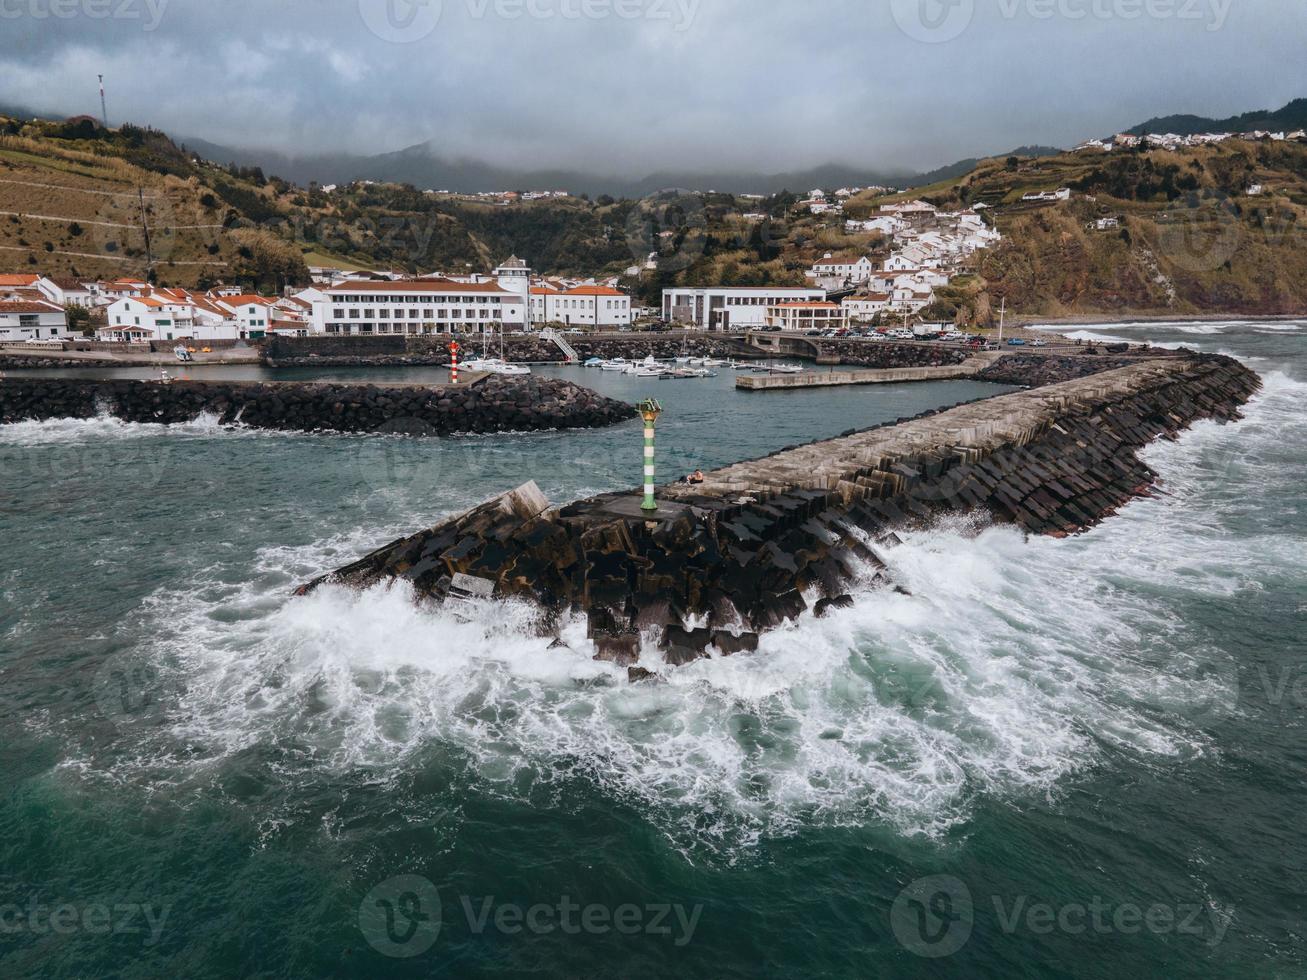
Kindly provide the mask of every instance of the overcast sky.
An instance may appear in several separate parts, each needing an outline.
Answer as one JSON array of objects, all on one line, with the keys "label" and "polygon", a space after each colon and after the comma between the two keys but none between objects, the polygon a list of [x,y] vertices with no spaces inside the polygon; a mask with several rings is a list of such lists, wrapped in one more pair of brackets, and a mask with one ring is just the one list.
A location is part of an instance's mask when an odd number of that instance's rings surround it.
[{"label": "overcast sky", "polygon": [[1307,4],[1301,0],[416,0],[0,0],[0,102],[46,112],[99,114],[96,74],[106,74],[111,124],[126,119],[232,146],[270,148],[297,155],[325,152],[381,153],[429,140],[439,153],[517,167],[565,167],[635,176],[665,168],[701,170],[722,167],[770,172],[834,161],[873,167],[927,168],[1028,143],[1067,145],[1166,113],[1231,114],[1307,96]]}]

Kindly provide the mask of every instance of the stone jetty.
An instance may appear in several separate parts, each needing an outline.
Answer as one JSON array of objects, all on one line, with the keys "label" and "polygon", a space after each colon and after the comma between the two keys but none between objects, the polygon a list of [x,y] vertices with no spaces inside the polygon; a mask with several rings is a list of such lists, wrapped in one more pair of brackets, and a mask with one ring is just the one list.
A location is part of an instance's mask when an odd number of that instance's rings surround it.
[{"label": "stone jetty", "polygon": [[1228,357],[1190,355],[1144,360],[1086,377],[1007,394],[789,449],[712,471],[702,485],[674,484],[660,488],[658,512],[643,515],[638,491],[604,495],[555,508],[532,483],[397,542],[301,588],[303,594],[329,581],[363,587],[382,581],[405,580],[419,596],[437,600],[469,594],[524,598],[538,604],[544,631],[561,613],[584,612],[598,657],[631,667],[642,678],[656,662],[638,666],[645,636],[662,648],[662,663],[682,664],[715,651],[724,655],[756,649],[759,634],[797,617],[811,606],[817,616],[847,601],[851,582],[886,582],[880,548],[896,531],[952,511],[980,511],[1033,533],[1063,536],[1090,528],[1136,496],[1147,495],[1156,478],[1137,452],[1158,437],[1170,437],[1199,419],[1233,420],[1261,383],[1255,374]]},{"label": "stone jetty", "polygon": [[203,415],[216,415],[222,423],[262,429],[430,435],[602,427],[635,418],[633,407],[570,382],[549,378],[489,376],[471,383],[434,386],[334,384],[279,382],[274,383],[60,379],[56,378],[6,378],[0,381],[0,422],[69,418],[91,418],[105,413],[129,422],[167,424],[191,421]]}]

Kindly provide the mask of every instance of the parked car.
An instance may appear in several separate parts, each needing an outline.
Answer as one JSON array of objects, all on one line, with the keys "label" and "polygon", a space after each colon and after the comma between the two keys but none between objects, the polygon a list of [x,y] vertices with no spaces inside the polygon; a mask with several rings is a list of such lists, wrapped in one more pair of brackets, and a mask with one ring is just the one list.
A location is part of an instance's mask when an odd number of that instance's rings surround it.
[{"label": "parked car", "polygon": [[1007,341],[1007,345],[1011,347],[1018,347],[1026,345],[1026,341],[1021,338],[1011,338]]},{"label": "parked car", "polygon": [[1037,339],[1032,342],[1032,346],[1037,347],[1044,347],[1048,345],[1047,341],[1041,338],[1042,339]]}]

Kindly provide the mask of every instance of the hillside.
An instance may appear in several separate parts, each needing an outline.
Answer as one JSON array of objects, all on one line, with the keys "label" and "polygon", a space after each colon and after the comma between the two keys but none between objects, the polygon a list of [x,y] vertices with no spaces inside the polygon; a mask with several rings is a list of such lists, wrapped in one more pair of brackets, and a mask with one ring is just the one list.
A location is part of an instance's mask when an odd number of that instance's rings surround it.
[{"label": "hillside", "polygon": [[[127,126],[109,133],[88,119],[57,123],[0,119],[0,267],[103,277],[152,273],[160,283],[193,286],[226,279],[267,290],[308,281],[307,265],[328,264],[415,272],[485,270],[515,252],[545,274],[622,275],[633,265],[643,270],[625,281],[642,301],[656,303],[663,287],[675,284],[804,284],[804,270],[826,251],[887,256],[890,245],[877,235],[847,235],[840,216],[811,216],[789,192],[761,199],[721,194],[657,193],[640,200],[561,198],[506,205],[422,192],[411,185],[357,183],[326,193],[315,185],[305,189],[254,168],[210,164],[156,132]],[[1182,151],[1087,152],[982,160],[962,176],[948,175],[890,199],[863,192],[844,202],[847,217],[868,217],[887,200],[920,197],[950,209],[981,203],[1006,239],[998,246],[976,255],[972,274],[940,292],[929,316],[987,323],[1000,296],[1015,313],[1033,316],[1229,313],[1278,314],[1307,311],[1307,144],[1235,141]],[[1072,187],[1073,200],[1053,204],[1022,203],[1024,192]],[[650,253],[658,253],[657,269],[644,268]],[[1257,183],[1265,193],[1246,194]]]},{"label": "hillside", "polygon": [[1292,131],[1307,128],[1307,99],[1295,99],[1278,110],[1261,110],[1248,112],[1223,119],[1214,119],[1195,115],[1183,114],[1157,117],[1125,131],[1134,134],[1164,134],[1191,135],[1201,133],[1238,133],[1258,130],[1269,131]]},{"label": "hillside", "polygon": [[[1229,141],[1218,145],[1175,152],[1065,154],[1012,165],[992,160],[931,200],[990,204],[1004,243],[979,255],[977,292],[1007,297],[1009,308],[1032,315],[1240,313],[1254,315],[1303,313],[1307,305],[1307,144]],[[1021,194],[1063,186],[1073,189],[1073,200],[1052,205],[1021,204]],[[1260,183],[1262,194],[1249,197],[1247,190]],[[1104,219],[1116,227],[1096,227]]]}]

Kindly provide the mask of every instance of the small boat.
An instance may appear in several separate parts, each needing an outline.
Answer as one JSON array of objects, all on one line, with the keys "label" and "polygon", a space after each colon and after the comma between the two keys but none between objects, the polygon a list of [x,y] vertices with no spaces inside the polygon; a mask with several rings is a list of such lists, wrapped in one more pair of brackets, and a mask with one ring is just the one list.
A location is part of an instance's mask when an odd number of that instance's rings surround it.
[{"label": "small boat", "polygon": [[624,372],[630,363],[623,358],[616,358],[603,361],[600,366],[601,370],[608,371],[617,371]]},{"label": "small boat", "polygon": [[770,369],[772,373],[783,374],[795,374],[802,373],[804,368],[800,366],[785,364],[775,366]]},{"label": "small boat", "polygon": [[674,359],[674,363],[681,365],[687,364],[690,362],[690,358],[687,356],[681,356]]},{"label": "small boat", "polygon": [[174,354],[178,361],[185,363],[193,362],[193,357],[188,348],[183,345],[179,345],[174,348]]},{"label": "small boat", "polygon": [[703,365],[705,361],[705,358],[699,357],[693,357],[688,359],[687,363],[692,367],[699,367]]},{"label": "small boat", "polygon": [[519,376],[528,375],[532,373],[530,368],[524,365],[511,364],[498,358],[486,358],[482,357],[463,362],[462,367],[470,371],[479,371],[493,374],[509,376]]},{"label": "small boat", "polygon": [[592,357],[583,362],[583,367],[588,368],[599,368],[603,363],[603,359],[598,357]]},{"label": "small boat", "polygon": [[701,365],[706,368],[712,368],[725,366],[727,362],[722,360],[709,357],[704,359]]}]

